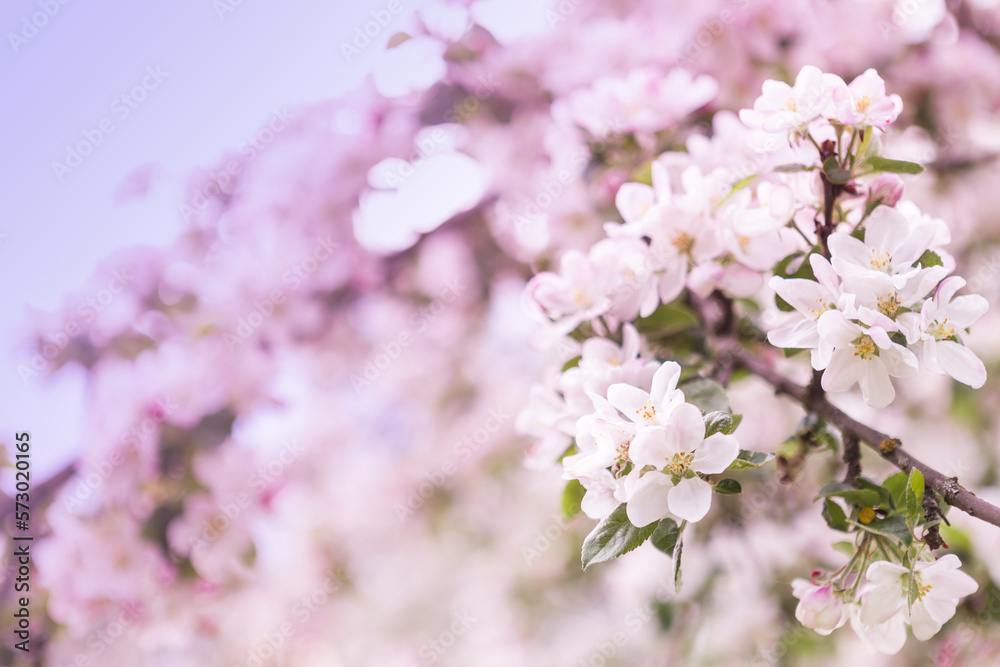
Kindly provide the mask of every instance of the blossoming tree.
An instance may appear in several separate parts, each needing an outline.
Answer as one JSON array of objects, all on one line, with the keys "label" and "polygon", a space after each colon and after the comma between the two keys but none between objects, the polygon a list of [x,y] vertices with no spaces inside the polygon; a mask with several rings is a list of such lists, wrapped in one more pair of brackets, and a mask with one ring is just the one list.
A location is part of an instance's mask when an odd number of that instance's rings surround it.
[{"label": "blossoming tree", "polygon": [[[86,378],[88,402],[78,461],[34,490],[38,607],[32,609],[37,651],[26,659],[3,644],[0,663],[68,665],[663,665],[915,665],[981,666],[1000,658],[1000,524],[996,404],[997,254],[998,10],[989,3],[895,0],[838,3],[720,0],[706,2],[429,0],[379,35],[385,48],[364,88],[345,98],[303,108],[267,149],[239,163],[238,176],[221,183],[196,174],[179,209],[185,232],[168,248],[123,250],[97,271],[125,271],[130,285],[107,307],[84,317],[75,309],[100,283],[82,286],[60,312],[36,315],[19,373],[26,383],[60,372]],[[16,607],[9,584],[14,558],[1,544],[4,617]]]}]

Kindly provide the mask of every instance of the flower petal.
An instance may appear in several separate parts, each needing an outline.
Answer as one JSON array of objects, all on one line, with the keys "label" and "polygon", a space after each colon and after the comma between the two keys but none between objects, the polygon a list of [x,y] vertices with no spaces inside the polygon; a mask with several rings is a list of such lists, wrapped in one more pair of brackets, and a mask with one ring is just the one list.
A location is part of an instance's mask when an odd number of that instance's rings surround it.
[{"label": "flower petal", "polygon": [[710,509],[712,492],[709,484],[697,477],[682,480],[671,489],[668,496],[668,505],[670,512],[679,518],[693,523],[702,519]]},{"label": "flower petal", "polygon": [[726,470],[739,454],[739,443],[734,436],[721,433],[715,433],[707,438],[696,450],[692,463],[692,467],[695,471],[705,474],[717,474]]},{"label": "flower petal", "polygon": [[666,460],[676,453],[668,433],[668,427],[649,427],[640,429],[629,448],[629,457],[636,466],[641,467],[649,465],[660,468],[664,465]]},{"label": "flower petal", "polygon": [[861,363],[862,372],[859,378],[859,382],[866,405],[876,408],[882,408],[891,404],[895,397],[895,391],[884,363],[881,358],[876,357]]},{"label": "flower petal", "polygon": [[636,483],[626,506],[626,513],[629,520],[636,527],[646,526],[666,516],[668,508],[668,497],[673,488],[670,478],[660,473],[652,471],[643,475]]},{"label": "flower petal", "polygon": [[984,365],[977,355],[963,345],[949,340],[944,340],[936,343],[936,358],[943,371],[958,381],[975,388],[979,388],[983,386],[987,378],[987,373]]},{"label": "flower petal", "polygon": [[671,414],[667,428],[667,434],[669,445],[675,452],[691,452],[704,441],[705,427],[704,419],[700,410],[690,403],[684,403],[677,406]]}]

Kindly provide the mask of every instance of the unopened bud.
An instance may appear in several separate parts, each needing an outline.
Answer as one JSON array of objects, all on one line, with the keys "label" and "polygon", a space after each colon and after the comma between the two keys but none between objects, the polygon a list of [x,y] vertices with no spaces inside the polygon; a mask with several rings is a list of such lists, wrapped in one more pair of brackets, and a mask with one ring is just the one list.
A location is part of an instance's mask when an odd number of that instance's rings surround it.
[{"label": "unopened bud", "polygon": [[901,179],[898,175],[891,173],[883,173],[876,176],[871,182],[868,195],[869,205],[872,208],[877,205],[883,205],[894,207],[900,200],[903,193],[904,185]]}]

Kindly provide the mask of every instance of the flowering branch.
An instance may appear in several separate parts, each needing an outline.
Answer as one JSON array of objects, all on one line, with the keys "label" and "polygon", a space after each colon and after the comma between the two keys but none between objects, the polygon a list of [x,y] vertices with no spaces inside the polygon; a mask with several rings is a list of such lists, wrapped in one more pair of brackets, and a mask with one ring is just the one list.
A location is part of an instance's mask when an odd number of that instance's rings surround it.
[{"label": "flowering branch", "polygon": [[808,409],[814,411],[839,429],[845,438],[853,437],[862,441],[899,469],[906,473],[915,468],[923,474],[926,485],[941,495],[948,504],[972,516],[1000,528],[1000,508],[985,501],[960,485],[956,477],[948,477],[904,451],[900,441],[856,420],[831,403],[825,396],[811,393],[807,388],[794,382],[777,372],[765,361],[747,352],[733,341],[724,352],[734,359],[735,364],[753,373],[775,388],[777,392],[795,399]]}]

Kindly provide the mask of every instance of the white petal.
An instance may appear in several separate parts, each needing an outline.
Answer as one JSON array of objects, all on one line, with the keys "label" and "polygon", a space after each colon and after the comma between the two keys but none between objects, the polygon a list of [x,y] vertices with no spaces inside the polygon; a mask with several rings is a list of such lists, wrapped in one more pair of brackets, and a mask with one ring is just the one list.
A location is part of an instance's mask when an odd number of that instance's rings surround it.
[{"label": "white petal", "polygon": [[941,628],[943,624],[931,616],[922,601],[913,604],[910,610],[909,621],[915,637],[921,641],[926,641],[935,635]]},{"label": "white petal", "polygon": [[643,423],[643,419],[639,414],[651,399],[648,393],[636,387],[623,383],[617,383],[610,386],[607,391],[607,398],[608,402],[623,413],[629,419],[638,423]]},{"label": "white petal", "polygon": [[683,479],[674,487],[670,491],[668,497],[668,505],[670,512],[679,518],[693,523],[702,519],[710,509],[712,492],[709,484],[700,478]]},{"label": "white petal", "polygon": [[663,400],[667,393],[676,389],[677,384],[681,371],[681,366],[676,362],[672,361],[668,361],[663,363],[654,375],[650,395],[653,401],[654,405],[658,406],[662,404]]},{"label": "white petal", "polygon": [[887,406],[894,400],[895,392],[887,370],[881,358],[876,357],[861,363],[862,372],[859,378],[859,382],[866,404],[875,408],[882,408]]},{"label": "white petal", "polygon": [[773,330],[768,333],[768,341],[776,347],[798,349],[809,349],[817,347],[819,341],[819,337],[815,322],[810,319],[802,319],[793,326]]},{"label": "white petal", "polygon": [[615,199],[616,206],[626,223],[638,221],[647,212],[654,202],[654,191],[650,186],[640,183],[628,182],[620,186]]},{"label": "white petal", "polygon": [[721,433],[715,433],[707,438],[697,449],[691,466],[695,471],[707,474],[717,474],[725,471],[736,458],[739,453],[739,445],[737,440],[734,436]]},{"label": "white petal", "polygon": [[667,459],[673,456],[676,452],[667,433],[667,427],[648,427],[640,429],[629,448],[629,457],[635,465],[640,467],[651,465],[657,468],[662,467]]},{"label": "white petal", "polygon": [[666,516],[668,508],[668,497],[673,488],[670,479],[661,473],[653,472],[647,472],[637,482],[629,498],[626,508],[626,513],[629,520],[634,526],[643,527]]},{"label": "white petal", "polygon": [[822,377],[821,385],[824,390],[830,392],[844,391],[854,385],[859,379],[863,370],[862,366],[865,362],[856,357],[850,349],[841,348],[834,351]]},{"label": "white petal", "polygon": [[843,347],[847,346],[862,333],[861,329],[857,324],[851,323],[841,311],[831,310],[822,314],[817,322],[817,327],[820,337],[836,347]]},{"label": "white petal", "polygon": [[667,429],[667,435],[671,448],[677,451],[692,452],[704,441],[705,427],[704,420],[700,409],[689,403],[683,403],[675,408],[670,417]]},{"label": "white petal", "polygon": [[880,584],[869,590],[863,598],[860,619],[865,625],[873,626],[884,623],[894,616],[903,612],[905,607],[905,602],[901,583],[897,582],[896,584]]},{"label": "white petal", "polygon": [[987,379],[987,373],[983,362],[968,348],[953,341],[946,340],[935,343],[937,360],[944,372],[960,382],[975,388],[981,388]]}]

